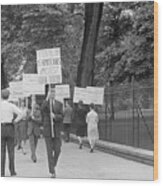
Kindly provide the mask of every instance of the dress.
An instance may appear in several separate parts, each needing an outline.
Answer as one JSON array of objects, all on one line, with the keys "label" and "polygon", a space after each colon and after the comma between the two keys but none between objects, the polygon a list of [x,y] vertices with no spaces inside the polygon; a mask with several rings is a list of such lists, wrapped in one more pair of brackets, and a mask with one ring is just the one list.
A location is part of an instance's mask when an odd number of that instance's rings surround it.
[{"label": "dress", "polygon": [[71,106],[68,105],[64,110],[63,113],[63,117],[64,115],[63,120],[63,124],[65,136],[65,140],[68,141],[69,141],[70,135],[70,131],[72,120],[73,112],[73,108],[72,110]]},{"label": "dress", "polygon": [[76,127],[77,127],[76,130],[76,135],[82,137],[86,136],[87,132],[86,118],[87,110],[84,108],[77,108],[75,115]]},{"label": "dress", "polygon": [[98,114],[93,110],[91,110],[87,115],[86,119],[87,125],[87,131],[88,139],[91,140],[95,140],[99,139],[98,126],[98,120],[99,122]]},{"label": "dress", "polygon": [[15,127],[16,141],[17,144],[21,146],[21,141],[23,141],[24,139],[24,142],[27,138],[27,111],[28,113],[27,108],[20,108],[22,113],[22,118]]}]

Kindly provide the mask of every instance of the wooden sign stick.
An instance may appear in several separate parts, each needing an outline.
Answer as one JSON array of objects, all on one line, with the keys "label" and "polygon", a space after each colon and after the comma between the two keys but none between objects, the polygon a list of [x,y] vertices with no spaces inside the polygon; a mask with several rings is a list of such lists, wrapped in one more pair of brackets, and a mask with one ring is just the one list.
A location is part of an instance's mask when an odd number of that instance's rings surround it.
[{"label": "wooden sign stick", "polygon": [[[50,116],[51,124],[51,128],[52,138],[55,137],[54,132],[54,124],[52,114],[52,99],[49,100],[50,112]],[[51,85],[49,85],[49,90],[51,93]]]}]

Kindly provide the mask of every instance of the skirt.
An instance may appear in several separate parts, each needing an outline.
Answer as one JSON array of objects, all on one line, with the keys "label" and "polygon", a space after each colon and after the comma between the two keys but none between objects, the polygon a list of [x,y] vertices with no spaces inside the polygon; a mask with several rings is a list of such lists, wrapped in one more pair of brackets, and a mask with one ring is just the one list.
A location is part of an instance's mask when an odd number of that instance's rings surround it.
[{"label": "skirt", "polygon": [[76,135],[82,137],[87,136],[87,125],[79,125],[78,127],[77,125]]}]

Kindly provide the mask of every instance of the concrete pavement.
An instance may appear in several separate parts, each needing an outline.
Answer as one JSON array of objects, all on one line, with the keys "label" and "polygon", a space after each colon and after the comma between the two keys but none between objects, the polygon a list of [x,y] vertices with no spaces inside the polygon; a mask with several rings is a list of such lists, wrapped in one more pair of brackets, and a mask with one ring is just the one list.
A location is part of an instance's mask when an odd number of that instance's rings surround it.
[{"label": "concrete pavement", "polygon": [[[57,175],[57,178],[78,178],[82,179],[83,178],[87,179],[91,178],[96,179],[118,179],[141,180],[153,180],[153,166],[150,166],[118,157],[113,155],[96,150],[94,153],[90,153],[88,147],[83,147],[83,149],[79,149],[77,144],[73,143],[68,143],[62,142],[62,150],[57,167],[56,171]],[[16,167],[17,177],[33,177],[46,178],[50,177],[48,170],[48,165],[46,151],[45,143],[43,139],[40,139],[38,144],[37,155],[37,159],[38,159],[37,163],[33,163],[30,158],[30,154],[29,145],[27,141],[27,154],[23,156],[22,152],[15,149],[16,153]],[[6,176],[10,175],[9,174],[8,167],[8,163],[7,161],[6,170]]]}]

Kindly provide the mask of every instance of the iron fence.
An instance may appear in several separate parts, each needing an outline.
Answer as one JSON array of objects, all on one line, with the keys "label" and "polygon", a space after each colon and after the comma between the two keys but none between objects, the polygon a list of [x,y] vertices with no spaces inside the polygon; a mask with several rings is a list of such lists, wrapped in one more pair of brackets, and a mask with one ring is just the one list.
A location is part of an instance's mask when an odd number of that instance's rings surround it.
[{"label": "iron fence", "polygon": [[[154,87],[146,85],[145,84],[141,85],[132,84],[130,85],[120,85],[112,87],[105,87],[104,104],[97,107],[97,111],[100,119],[98,127],[99,127],[99,135],[101,140],[132,146],[145,149],[153,150],[154,146],[154,91]],[[75,122],[72,126],[72,132],[75,133]]]}]

